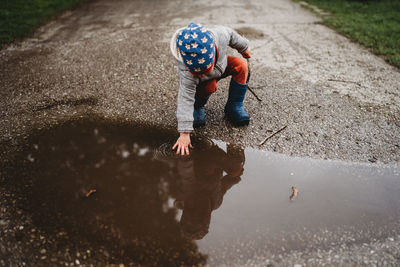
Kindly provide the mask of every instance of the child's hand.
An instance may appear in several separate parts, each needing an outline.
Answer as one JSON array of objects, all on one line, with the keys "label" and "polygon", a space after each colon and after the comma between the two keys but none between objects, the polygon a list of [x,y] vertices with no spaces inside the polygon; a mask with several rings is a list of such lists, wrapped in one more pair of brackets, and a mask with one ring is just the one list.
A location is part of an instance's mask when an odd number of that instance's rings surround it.
[{"label": "child's hand", "polygon": [[250,52],[250,48],[247,48],[242,54],[243,57],[246,58],[251,58]]},{"label": "child's hand", "polygon": [[173,149],[177,148],[176,154],[187,155],[189,155],[189,147],[192,148],[190,137],[190,133],[185,132],[181,132],[180,135],[180,136],[172,148]]}]

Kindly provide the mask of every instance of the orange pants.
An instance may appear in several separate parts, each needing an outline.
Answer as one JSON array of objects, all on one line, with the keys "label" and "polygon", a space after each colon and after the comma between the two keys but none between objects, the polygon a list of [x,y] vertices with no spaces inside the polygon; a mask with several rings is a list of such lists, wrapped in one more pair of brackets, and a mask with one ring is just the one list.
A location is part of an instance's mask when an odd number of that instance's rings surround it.
[{"label": "orange pants", "polygon": [[210,80],[199,84],[196,90],[197,94],[202,97],[208,97],[218,89],[217,83],[219,79],[224,78],[228,76],[232,76],[232,79],[241,84],[246,84],[248,71],[247,70],[247,62],[243,58],[228,56],[228,63],[224,73],[217,81],[217,79]]}]

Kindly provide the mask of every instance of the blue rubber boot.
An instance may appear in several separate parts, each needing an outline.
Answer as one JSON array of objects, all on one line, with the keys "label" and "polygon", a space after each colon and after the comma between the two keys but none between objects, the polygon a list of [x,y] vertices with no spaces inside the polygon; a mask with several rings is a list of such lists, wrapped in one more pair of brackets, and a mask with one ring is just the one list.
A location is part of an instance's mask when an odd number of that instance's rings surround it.
[{"label": "blue rubber boot", "polygon": [[204,107],[207,102],[209,98],[210,97],[206,97],[204,98],[196,95],[195,99],[193,117],[194,117],[193,126],[195,128],[203,126],[205,126],[206,122],[205,116],[205,112]]},{"label": "blue rubber boot", "polygon": [[243,103],[248,86],[248,84],[241,84],[232,79],[231,80],[229,90],[228,100],[225,107],[225,114],[227,118],[231,123],[232,125],[237,126],[241,126],[248,125],[250,121],[250,117],[243,107]]}]

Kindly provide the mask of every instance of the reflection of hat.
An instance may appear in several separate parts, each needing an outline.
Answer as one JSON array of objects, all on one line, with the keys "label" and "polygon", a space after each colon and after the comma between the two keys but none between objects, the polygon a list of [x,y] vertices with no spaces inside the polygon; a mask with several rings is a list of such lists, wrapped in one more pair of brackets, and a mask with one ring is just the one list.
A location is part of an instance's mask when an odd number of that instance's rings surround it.
[{"label": "reflection of hat", "polygon": [[212,209],[211,206],[211,199],[201,196],[199,196],[194,199],[190,199],[189,201],[185,201],[185,205],[180,222],[182,233],[188,238],[198,240],[202,239],[208,232],[211,216]]},{"label": "reflection of hat", "polygon": [[197,23],[192,22],[185,28],[179,32],[176,42],[178,48],[184,63],[191,73],[199,73],[206,72],[212,68],[214,62],[215,56],[215,48],[213,35],[203,26]]}]

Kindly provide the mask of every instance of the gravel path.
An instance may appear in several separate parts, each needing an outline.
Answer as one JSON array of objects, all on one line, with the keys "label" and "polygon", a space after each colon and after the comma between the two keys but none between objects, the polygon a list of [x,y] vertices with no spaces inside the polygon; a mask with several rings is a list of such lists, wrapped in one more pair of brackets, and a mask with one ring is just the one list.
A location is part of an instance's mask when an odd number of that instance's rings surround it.
[{"label": "gravel path", "polygon": [[221,83],[219,91],[213,96],[207,106],[208,126],[200,131],[215,139],[256,147],[269,133],[287,124],[286,130],[259,148],[287,154],[320,158],[367,162],[397,163],[400,159],[399,94],[400,75],[399,70],[387,64],[383,60],[324,26],[320,25],[318,18],[291,1],[251,1],[246,4],[234,0],[229,6],[217,1],[204,1],[197,3],[178,1],[121,1],[116,2],[96,1],[72,12],[67,12],[58,19],[39,29],[33,37],[12,45],[1,51],[0,68],[1,104],[0,139],[4,142],[11,142],[16,136],[25,134],[28,128],[50,125],[62,119],[74,117],[81,113],[91,112],[118,120],[143,121],[176,129],[175,109],[178,83],[174,63],[168,48],[169,38],[176,28],[186,24],[191,20],[209,24],[225,24],[245,34],[251,41],[252,55],[252,80],[250,84],[264,101],[258,102],[251,94],[247,95],[246,106],[253,119],[249,127],[238,129],[230,127],[223,118],[223,107],[227,93],[227,81]]},{"label": "gravel path", "polygon": [[[139,121],[172,129],[176,128],[175,108],[178,83],[174,62],[169,50],[169,38],[176,29],[194,21],[206,24],[223,24],[236,29],[250,39],[252,52],[252,79],[250,84],[263,101],[259,102],[251,94],[247,94],[245,105],[252,118],[251,124],[244,128],[233,128],[223,118],[223,108],[227,93],[228,81],[221,81],[219,90],[211,98],[206,108],[209,124],[199,131],[210,138],[290,155],[349,161],[398,164],[400,160],[400,73],[398,69],[387,64],[380,58],[321,24],[317,17],[289,0],[230,1],[228,6],[225,1],[167,1],[123,0],[113,1],[97,0],[89,3],[76,10],[64,14],[41,28],[31,37],[11,45],[0,51],[0,149],[2,164],[33,129],[50,127],[63,121],[86,116],[97,116],[119,121]],[[398,251],[390,255],[399,255],[399,238],[351,249],[370,256],[369,249],[374,250],[388,246]],[[8,234],[2,230],[2,240],[13,240],[14,229],[5,222],[13,208],[8,208],[2,204],[0,226],[8,229]],[[1,248],[3,256],[14,246],[12,263],[21,260],[17,245],[7,244],[3,241]],[[286,129],[269,140],[262,146],[258,145],[264,138],[285,125]],[[290,258],[288,263],[297,262]],[[354,254],[346,252],[349,258]]]}]

